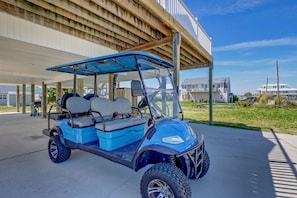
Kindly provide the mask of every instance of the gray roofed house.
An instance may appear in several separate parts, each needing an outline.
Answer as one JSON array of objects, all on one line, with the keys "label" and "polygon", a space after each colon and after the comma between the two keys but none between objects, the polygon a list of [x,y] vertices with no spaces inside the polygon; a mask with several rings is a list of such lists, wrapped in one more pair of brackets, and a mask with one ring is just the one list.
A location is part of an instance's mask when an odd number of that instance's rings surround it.
[{"label": "gray roofed house", "polygon": [[[200,101],[204,100],[208,101],[209,99],[209,80],[206,76],[205,78],[193,78],[185,79],[181,84],[181,100],[184,101]],[[231,85],[229,77],[224,77],[226,78],[217,78],[213,79],[213,102],[231,102],[232,100]]]},{"label": "gray roofed house", "polygon": [[[16,86],[14,85],[0,85],[0,105],[3,106],[16,106]],[[26,87],[26,105],[30,105],[31,104],[31,100],[30,87]],[[39,87],[35,87],[35,99],[39,98],[39,96],[41,92],[41,88]],[[20,105],[22,105],[22,101],[20,99]],[[22,91],[20,93],[22,96]]]}]

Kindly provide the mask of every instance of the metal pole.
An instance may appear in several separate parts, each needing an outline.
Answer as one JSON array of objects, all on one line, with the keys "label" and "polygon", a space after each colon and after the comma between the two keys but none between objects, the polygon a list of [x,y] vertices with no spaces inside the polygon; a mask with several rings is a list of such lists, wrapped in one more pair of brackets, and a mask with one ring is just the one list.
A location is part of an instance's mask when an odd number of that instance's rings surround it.
[{"label": "metal pole", "polygon": [[213,99],[212,86],[213,82],[212,84],[213,78],[213,63],[210,63],[209,68],[209,125],[213,125],[213,105],[212,101]]},{"label": "metal pole", "polygon": [[266,87],[265,94],[267,94],[268,84],[268,78],[267,76],[266,83]]},{"label": "metal pole", "polygon": [[276,67],[277,81],[277,95],[278,101],[277,99],[278,103],[278,106],[280,106],[280,101],[279,86],[279,77],[278,64],[278,60],[276,60]]}]

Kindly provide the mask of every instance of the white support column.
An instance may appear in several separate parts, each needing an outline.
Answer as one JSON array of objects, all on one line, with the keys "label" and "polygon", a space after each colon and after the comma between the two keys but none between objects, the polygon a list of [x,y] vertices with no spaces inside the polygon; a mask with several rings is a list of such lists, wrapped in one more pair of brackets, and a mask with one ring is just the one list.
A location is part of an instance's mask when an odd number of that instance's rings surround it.
[{"label": "white support column", "polygon": [[[34,101],[35,103],[35,85],[33,84],[31,84],[30,93],[31,91],[31,106]],[[31,116],[34,115],[34,111],[32,107],[32,105],[30,109],[31,109]]]},{"label": "white support column", "polygon": [[47,116],[47,86],[43,81],[42,83],[42,118],[46,118]]},{"label": "white support column", "polygon": [[22,113],[25,114],[26,112],[26,84],[23,84],[22,87]]}]

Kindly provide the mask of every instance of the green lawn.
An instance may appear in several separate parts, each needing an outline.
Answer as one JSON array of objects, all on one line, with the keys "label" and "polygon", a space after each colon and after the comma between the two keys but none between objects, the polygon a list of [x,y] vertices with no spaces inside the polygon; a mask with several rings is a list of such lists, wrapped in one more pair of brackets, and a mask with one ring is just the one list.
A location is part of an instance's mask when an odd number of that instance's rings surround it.
[{"label": "green lawn", "polygon": [[[240,107],[234,104],[214,104],[213,109],[213,125],[232,127],[243,128],[248,129],[269,131],[273,130],[275,132],[281,133],[285,133],[297,135],[297,107],[264,107]],[[209,124],[209,108],[207,104],[200,107],[195,105],[198,103],[188,102],[181,102],[184,113],[185,119],[188,119],[196,123],[200,123]],[[16,107],[10,107],[0,106],[0,113],[7,112],[16,112]],[[30,114],[30,107],[26,107],[26,111]],[[22,111],[21,107],[19,111]]]},{"label": "green lawn", "polygon": [[[262,107],[240,107],[236,105],[228,104],[214,104],[213,109],[213,124],[220,126],[225,126],[241,128],[257,130],[271,131],[272,130],[276,132],[283,133],[293,134],[297,135],[297,107],[268,107],[270,106]],[[202,108],[194,106],[197,103],[185,102],[181,102],[184,112],[185,118],[197,123],[209,123],[209,109],[207,104]]]}]

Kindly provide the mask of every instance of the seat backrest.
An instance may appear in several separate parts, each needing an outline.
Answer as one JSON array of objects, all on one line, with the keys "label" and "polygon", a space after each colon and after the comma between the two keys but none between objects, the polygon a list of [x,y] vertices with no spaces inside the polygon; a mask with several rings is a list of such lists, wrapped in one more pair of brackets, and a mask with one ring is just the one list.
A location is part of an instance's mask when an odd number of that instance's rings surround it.
[{"label": "seat backrest", "polygon": [[114,113],[114,106],[113,102],[108,99],[99,97],[95,97],[97,98],[92,98],[91,103],[91,110],[95,112],[100,112],[100,113],[103,117],[110,116]]},{"label": "seat backrest", "polygon": [[120,114],[131,114],[131,104],[129,100],[130,99],[124,98],[118,98],[114,101],[115,105],[114,104],[115,108],[114,108],[116,112],[118,112]]},{"label": "seat backrest", "polygon": [[70,111],[72,114],[79,113],[84,113],[89,112],[90,108],[90,101],[87,100],[81,97],[78,97],[74,96],[69,98],[66,100],[66,109]]},{"label": "seat backrest", "polygon": [[69,98],[74,96],[79,97],[79,95],[78,94],[70,93],[65,93],[62,97],[60,103],[62,109],[65,109],[66,107],[66,102],[68,99]]},{"label": "seat backrest", "polygon": [[143,90],[141,85],[141,81],[137,80],[132,80],[131,83],[131,95],[135,97],[138,96],[143,96],[144,90]]}]

